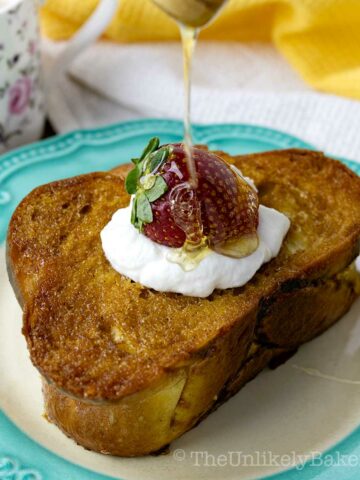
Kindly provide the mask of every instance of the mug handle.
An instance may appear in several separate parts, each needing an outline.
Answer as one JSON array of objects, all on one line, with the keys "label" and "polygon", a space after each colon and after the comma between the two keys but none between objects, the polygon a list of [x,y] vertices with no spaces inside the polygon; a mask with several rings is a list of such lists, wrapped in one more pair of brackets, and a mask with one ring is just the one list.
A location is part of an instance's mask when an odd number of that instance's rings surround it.
[{"label": "mug handle", "polygon": [[70,64],[78,55],[95,41],[103,33],[113,17],[119,5],[119,0],[100,0],[98,6],[90,17],[71,39],[63,52],[59,56],[53,68],[50,78],[49,84],[51,87],[55,85],[62,75],[65,74]]}]

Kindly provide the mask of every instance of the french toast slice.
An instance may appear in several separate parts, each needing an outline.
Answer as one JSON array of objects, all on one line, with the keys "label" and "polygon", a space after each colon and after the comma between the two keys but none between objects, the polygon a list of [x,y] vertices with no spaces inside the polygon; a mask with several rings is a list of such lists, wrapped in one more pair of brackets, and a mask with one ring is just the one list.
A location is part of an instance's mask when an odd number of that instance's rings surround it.
[{"label": "french toast slice", "polygon": [[359,276],[352,264],[359,251],[360,227],[360,178],[340,163],[317,152],[302,150],[286,150],[233,157],[218,153],[255,181],[261,203],[285,213],[291,220],[291,227],[278,256],[260,269],[251,281],[241,288],[217,290],[207,298],[186,297],[178,294],[156,292],[131,281],[114,271],[101,251],[100,232],[115,211],[130,203],[122,182],[129,166],[122,166],[110,173],[94,173],[52,183],[35,189],[20,203],[10,222],[7,241],[7,256],[9,276],[24,313],[24,332],[32,361],[42,374],[46,416],[70,437],[87,448],[104,453],[122,456],[137,456],[157,451],[194,426],[266,366],[276,364],[289,356],[303,343],[322,333],[347,311],[359,293]]}]

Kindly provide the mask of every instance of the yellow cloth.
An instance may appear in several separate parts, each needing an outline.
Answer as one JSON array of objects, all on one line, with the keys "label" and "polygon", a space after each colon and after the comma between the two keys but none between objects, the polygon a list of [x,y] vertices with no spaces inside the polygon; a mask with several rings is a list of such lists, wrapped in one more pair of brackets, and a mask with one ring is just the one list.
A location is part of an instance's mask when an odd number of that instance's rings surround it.
[{"label": "yellow cloth", "polygon": [[[245,41],[272,41],[293,67],[298,71],[305,81],[317,89],[360,99],[360,0],[230,0],[216,21],[202,32],[201,39]],[[164,41],[178,39],[178,32],[176,24],[152,4],[151,0],[121,0],[118,10],[106,32],[105,38],[121,42],[154,41]],[[42,10],[42,25],[44,33],[55,40],[67,39],[79,28],[95,8],[98,0],[48,0]]]}]

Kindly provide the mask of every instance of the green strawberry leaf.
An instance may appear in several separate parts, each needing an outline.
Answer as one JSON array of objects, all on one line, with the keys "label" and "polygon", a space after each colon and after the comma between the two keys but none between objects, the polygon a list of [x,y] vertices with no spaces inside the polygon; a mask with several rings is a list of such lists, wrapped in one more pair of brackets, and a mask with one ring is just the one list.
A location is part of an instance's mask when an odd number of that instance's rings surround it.
[{"label": "green strawberry leaf", "polygon": [[[155,137],[150,140],[139,159],[138,157],[131,160],[135,167],[128,173],[125,182],[126,191],[131,195],[134,195],[131,212],[131,223],[141,232],[144,224],[153,222],[153,215],[150,202],[153,202],[162,196],[168,189],[166,182],[160,175],[150,175],[151,172],[159,169],[163,163],[167,160],[172,151],[171,145],[159,149],[160,142],[159,138]],[[153,178],[153,182],[148,180]]]},{"label": "green strawberry leaf", "polygon": [[143,175],[140,179],[140,184],[142,188],[146,191],[152,189],[156,181],[156,177],[155,175],[147,174],[145,175]]},{"label": "green strawberry leaf", "polygon": [[150,203],[147,197],[144,193],[143,193],[138,196],[137,200],[136,213],[137,218],[142,222],[147,223],[151,223],[153,220],[153,215]]},{"label": "green strawberry leaf", "polygon": [[153,202],[159,198],[167,191],[168,187],[165,181],[162,176],[157,176],[154,184],[152,188],[144,192],[149,202]]},{"label": "green strawberry leaf", "polygon": [[140,160],[144,160],[145,158],[159,148],[160,141],[158,137],[155,137],[151,139],[148,144],[145,148],[140,158]]},{"label": "green strawberry leaf", "polygon": [[143,223],[143,221],[138,219],[137,223],[137,227],[140,232],[142,232],[143,228],[144,221]]},{"label": "green strawberry leaf", "polygon": [[161,148],[161,149],[151,155],[150,163],[149,167],[149,171],[152,172],[160,168],[160,167],[167,159],[170,153],[169,149],[167,148]]},{"label": "green strawberry leaf", "polygon": [[125,182],[125,186],[127,193],[131,195],[136,193],[138,185],[139,177],[140,179],[141,172],[137,164],[134,169],[129,172],[126,178]]},{"label": "green strawberry leaf", "polygon": [[132,204],[131,217],[131,223],[135,226],[136,226],[137,218],[136,219],[137,202],[137,198],[135,197],[134,196]]}]

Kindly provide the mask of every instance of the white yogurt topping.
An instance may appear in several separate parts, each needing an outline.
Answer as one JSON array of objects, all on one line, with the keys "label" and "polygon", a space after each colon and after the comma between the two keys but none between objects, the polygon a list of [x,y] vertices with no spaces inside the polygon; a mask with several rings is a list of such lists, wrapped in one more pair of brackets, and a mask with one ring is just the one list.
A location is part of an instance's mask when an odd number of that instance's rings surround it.
[{"label": "white yogurt topping", "polygon": [[139,232],[130,222],[131,206],[117,211],[101,233],[102,246],[107,259],[116,271],[145,286],[158,291],[179,293],[190,296],[207,297],[216,289],[224,289],[241,286],[247,283],[261,266],[279,253],[284,238],[290,226],[290,221],[285,215],[273,209],[260,205],[258,233],[259,237],[259,245],[256,251],[246,257],[239,259],[230,258],[213,252],[206,256],[194,270],[186,272],[177,264],[167,260],[167,255],[172,249],[154,242]]},{"label": "white yogurt topping", "polygon": [[360,255],[356,258],[355,263],[355,267],[357,272],[360,273]]}]

